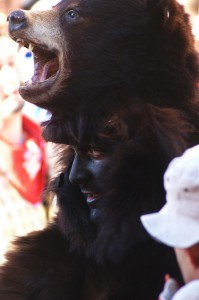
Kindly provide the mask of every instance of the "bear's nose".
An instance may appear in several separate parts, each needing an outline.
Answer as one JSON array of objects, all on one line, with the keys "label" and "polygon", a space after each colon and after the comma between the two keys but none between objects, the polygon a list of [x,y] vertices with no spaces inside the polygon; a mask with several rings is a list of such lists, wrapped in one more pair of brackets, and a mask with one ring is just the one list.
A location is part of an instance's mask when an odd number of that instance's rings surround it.
[{"label": "bear's nose", "polygon": [[16,11],[11,12],[9,16],[7,17],[7,21],[9,21],[9,31],[12,32],[17,31],[23,29],[27,26],[27,22],[26,17],[24,11],[20,10],[16,10]]}]

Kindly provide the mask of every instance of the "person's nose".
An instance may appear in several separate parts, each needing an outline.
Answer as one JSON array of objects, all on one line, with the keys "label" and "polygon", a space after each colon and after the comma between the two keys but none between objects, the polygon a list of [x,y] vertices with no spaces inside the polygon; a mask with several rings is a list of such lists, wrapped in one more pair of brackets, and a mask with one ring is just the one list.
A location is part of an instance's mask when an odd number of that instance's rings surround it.
[{"label": "person's nose", "polygon": [[69,181],[73,184],[81,185],[89,181],[90,177],[92,176],[90,171],[89,169],[88,162],[86,159],[82,158],[77,154],[76,154],[73,161],[69,175]]}]

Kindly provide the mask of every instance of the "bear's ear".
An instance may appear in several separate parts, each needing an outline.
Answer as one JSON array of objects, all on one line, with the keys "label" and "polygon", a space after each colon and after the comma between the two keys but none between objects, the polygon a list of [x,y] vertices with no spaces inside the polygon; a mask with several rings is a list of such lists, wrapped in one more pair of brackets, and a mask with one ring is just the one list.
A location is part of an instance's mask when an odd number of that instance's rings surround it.
[{"label": "bear's ear", "polygon": [[162,27],[168,30],[172,30],[175,26],[176,21],[176,17],[179,13],[180,10],[179,9],[180,5],[178,4],[176,0],[146,0],[147,8],[153,19],[155,21],[159,23],[161,27]]}]

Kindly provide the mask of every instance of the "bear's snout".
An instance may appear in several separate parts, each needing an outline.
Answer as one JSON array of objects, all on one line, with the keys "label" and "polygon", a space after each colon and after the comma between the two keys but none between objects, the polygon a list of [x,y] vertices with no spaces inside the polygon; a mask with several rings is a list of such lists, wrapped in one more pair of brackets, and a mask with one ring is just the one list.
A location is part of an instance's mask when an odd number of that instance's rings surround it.
[{"label": "bear's snout", "polygon": [[9,20],[9,31],[12,32],[17,31],[23,29],[27,26],[27,20],[25,14],[23,10],[17,10],[12,12],[11,12],[7,19],[8,22]]}]

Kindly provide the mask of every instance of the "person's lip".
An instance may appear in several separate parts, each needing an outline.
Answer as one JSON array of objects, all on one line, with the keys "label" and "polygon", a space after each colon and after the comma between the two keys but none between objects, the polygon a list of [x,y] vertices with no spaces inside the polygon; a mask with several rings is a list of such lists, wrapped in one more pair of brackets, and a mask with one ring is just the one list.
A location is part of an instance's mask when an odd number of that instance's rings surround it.
[{"label": "person's lip", "polygon": [[99,199],[100,197],[100,193],[88,191],[82,191],[83,195],[84,194],[86,201],[90,208],[91,207],[95,207],[95,205]]}]

